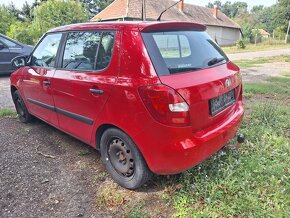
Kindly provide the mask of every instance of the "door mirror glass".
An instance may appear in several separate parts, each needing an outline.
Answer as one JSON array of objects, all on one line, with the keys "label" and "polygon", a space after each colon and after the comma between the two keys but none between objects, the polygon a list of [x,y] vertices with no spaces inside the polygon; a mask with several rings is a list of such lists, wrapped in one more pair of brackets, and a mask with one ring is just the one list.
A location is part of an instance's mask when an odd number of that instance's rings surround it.
[{"label": "door mirror glass", "polygon": [[19,57],[14,57],[16,58],[12,59],[11,63],[12,65],[12,69],[18,69],[22,67],[26,66],[27,63],[26,58],[25,56],[17,56]]}]

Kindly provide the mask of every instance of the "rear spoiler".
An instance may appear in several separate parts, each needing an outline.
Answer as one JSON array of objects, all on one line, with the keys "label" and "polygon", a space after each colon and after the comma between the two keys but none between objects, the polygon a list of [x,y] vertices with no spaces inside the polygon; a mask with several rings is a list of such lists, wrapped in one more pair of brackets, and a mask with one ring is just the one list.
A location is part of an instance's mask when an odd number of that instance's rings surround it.
[{"label": "rear spoiler", "polygon": [[206,30],[206,26],[201,24],[186,22],[155,22],[150,25],[142,26],[141,24],[139,27],[140,32],[152,32],[165,30],[168,31],[187,30],[204,31]]}]

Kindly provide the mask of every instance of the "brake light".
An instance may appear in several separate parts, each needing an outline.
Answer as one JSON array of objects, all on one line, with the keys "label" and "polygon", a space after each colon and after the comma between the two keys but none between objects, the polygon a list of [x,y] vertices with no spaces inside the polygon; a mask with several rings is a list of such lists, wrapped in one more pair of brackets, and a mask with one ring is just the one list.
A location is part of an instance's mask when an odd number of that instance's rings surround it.
[{"label": "brake light", "polygon": [[150,86],[144,86],[139,88],[139,92],[142,99],[146,107],[150,113],[155,119],[161,123],[166,125],[177,126],[189,126],[190,121],[189,116],[189,107],[185,100],[181,97],[179,93],[173,89],[167,86],[163,85],[152,85]]}]

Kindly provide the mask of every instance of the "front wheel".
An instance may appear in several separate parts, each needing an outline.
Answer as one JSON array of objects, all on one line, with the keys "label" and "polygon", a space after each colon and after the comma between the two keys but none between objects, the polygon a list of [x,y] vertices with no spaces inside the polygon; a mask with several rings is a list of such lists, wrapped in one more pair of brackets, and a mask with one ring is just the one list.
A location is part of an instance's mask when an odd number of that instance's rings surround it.
[{"label": "front wheel", "polygon": [[116,128],[110,128],[104,132],[101,138],[100,148],[101,152],[102,160],[107,170],[113,179],[120,185],[125,188],[130,189],[134,189],[138,188],[148,181],[151,178],[152,174],[147,165],[142,155],[135,144],[129,136],[120,130]]},{"label": "front wheel", "polygon": [[13,93],[13,101],[15,105],[16,110],[19,118],[21,122],[25,123],[29,123],[32,119],[33,118],[31,114],[29,113],[27,108],[18,90]]}]

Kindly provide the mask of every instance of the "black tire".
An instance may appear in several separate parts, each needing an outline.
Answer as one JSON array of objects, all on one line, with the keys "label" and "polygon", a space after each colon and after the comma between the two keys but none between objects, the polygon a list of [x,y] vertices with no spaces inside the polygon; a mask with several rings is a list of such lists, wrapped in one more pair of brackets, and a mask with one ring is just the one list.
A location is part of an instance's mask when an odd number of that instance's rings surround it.
[{"label": "black tire", "polygon": [[101,137],[100,146],[102,160],[107,170],[113,179],[120,185],[125,188],[130,189],[137,189],[148,181],[152,176],[152,174],[147,165],[142,155],[137,147],[130,137],[126,134],[120,130],[116,128],[110,128],[105,131]]},{"label": "black tire", "polygon": [[32,121],[33,117],[28,111],[26,106],[19,92],[19,91],[16,90],[13,94],[13,101],[15,105],[16,110],[20,121],[24,123],[28,123]]}]

